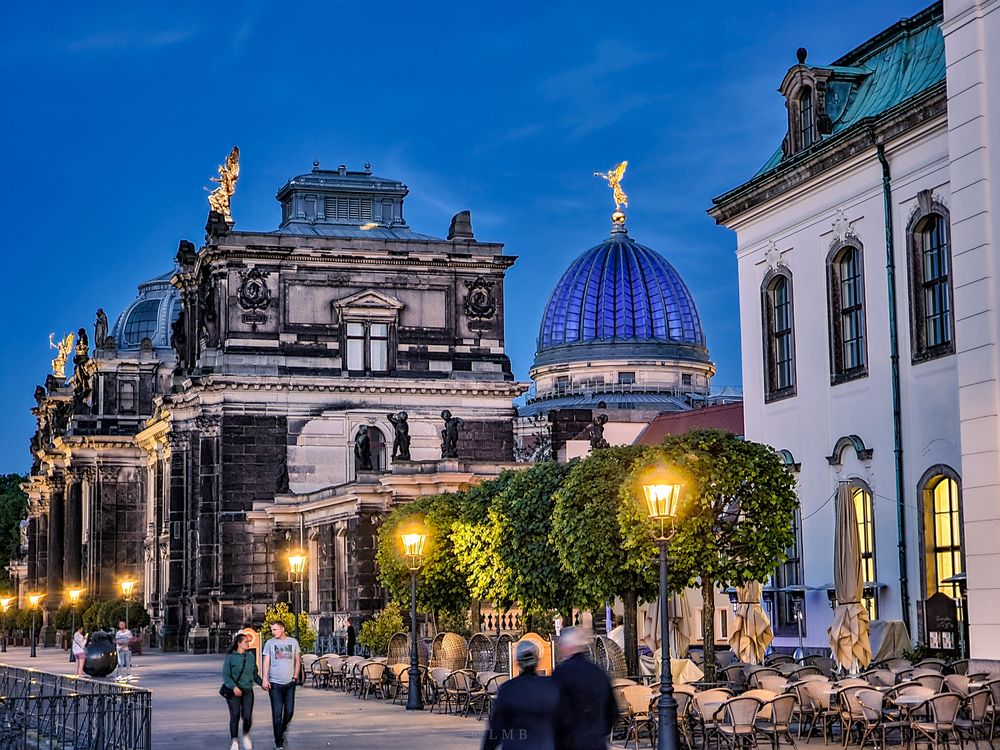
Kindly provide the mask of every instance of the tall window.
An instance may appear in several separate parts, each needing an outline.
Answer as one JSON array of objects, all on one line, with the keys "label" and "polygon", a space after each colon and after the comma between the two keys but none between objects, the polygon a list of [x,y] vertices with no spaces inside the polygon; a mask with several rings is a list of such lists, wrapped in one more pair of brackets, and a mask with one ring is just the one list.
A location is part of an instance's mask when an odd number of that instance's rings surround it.
[{"label": "tall window", "polygon": [[814,112],[813,93],[811,87],[804,87],[801,92],[798,100],[799,106],[799,119],[798,123],[799,127],[799,138],[800,148],[805,149],[810,147],[813,142],[814,120]]},{"label": "tall window", "polygon": [[388,368],[388,325],[384,323],[372,323],[369,327],[369,344],[368,348],[369,354],[370,369],[374,371],[385,372]]},{"label": "tall window", "polygon": [[346,340],[346,360],[347,370],[351,372],[387,372],[389,368],[389,325],[385,323],[347,322],[345,326]]},{"label": "tall window", "polygon": [[122,414],[136,414],[136,386],[133,381],[125,380],[119,383],[118,413]]},{"label": "tall window", "polygon": [[[852,491],[852,498],[854,502],[858,528],[862,580],[866,583],[877,581],[876,574],[875,543],[873,509],[873,500],[871,492],[864,486],[853,486]],[[871,619],[876,619],[878,615],[878,591],[873,598],[864,600]]]},{"label": "tall window", "polygon": [[866,375],[866,359],[864,293],[861,249],[852,245],[833,251],[828,262],[831,339],[831,360],[832,378],[834,383]]},{"label": "tall window", "polygon": [[774,579],[774,585],[778,592],[776,598],[776,635],[793,635],[797,633],[797,626],[792,594],[783,590],[790,586],[797,586],[802,584],[802,565],[800,548],[801,522],[800,511],[796,509],[792,520],[793,528],[793,543],[785,550],[786,560],[775,570]]},{"label": "tall window", "polygon": [[795,390],[794,340],[791,278],[782,272],[765,282],[763,301],[765,348],[764,355],[766,392],[767,400],[793,395]]},{"label": "tall window", "polygon": [[946,211],[928,197],[921,200],[922,204],[930,206],[930,210],[915,217],[909,226],[911,324],[914,362],[954,353],[954,322],[952,276],[948,221]]},{"label": "tall window", "polygon": [[964,571],[961,525],[960,493],[958,482],[953,476],[939,474],[930,478],[924,486],[924,527],[925,581],[926,595],[929,596],[939,591],[957,600],[960,596],[958,584],[943,582],[949,578]]}]

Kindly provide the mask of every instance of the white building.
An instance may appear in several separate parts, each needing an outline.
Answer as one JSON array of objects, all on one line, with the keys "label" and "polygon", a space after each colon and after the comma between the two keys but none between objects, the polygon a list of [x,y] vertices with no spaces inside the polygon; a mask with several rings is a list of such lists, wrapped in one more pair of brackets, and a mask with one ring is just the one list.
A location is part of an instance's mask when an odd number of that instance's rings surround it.
[{"label": "white building", "polygon": [[[880,619],[905,620],[915,641],[924,638],[919,603],[938,590],[957,597],[960,588],[943,580],[968,569],[971,657],[1000,660],[1000,597],[990,595],[1000,579],[989,571],[1000,563],[1000,463],[998,327],[1000,214],[991,187],[1000,185],[1000,52],[985,41],[1000,38],[1000,1],[947,0],[899,22],[829,65],[811,65],[802,49],[778,88],[786,101],[789,125],[780,150],[750,181],[715,199],[710,215],[737,233],[746,436],[789,452],[787,459],[797,467],[801,502],[800,541],[775,584],[820,587],[832,581],[834,494],[839,481],[851,482],[859,511],[866,580],[884,585],[871,588],[870,610]],[[823,648],[832,616],[825,592],[806,594],[806,645]],[[788,596],[778,596],[776,645],[792,645],[794,625]]]}]

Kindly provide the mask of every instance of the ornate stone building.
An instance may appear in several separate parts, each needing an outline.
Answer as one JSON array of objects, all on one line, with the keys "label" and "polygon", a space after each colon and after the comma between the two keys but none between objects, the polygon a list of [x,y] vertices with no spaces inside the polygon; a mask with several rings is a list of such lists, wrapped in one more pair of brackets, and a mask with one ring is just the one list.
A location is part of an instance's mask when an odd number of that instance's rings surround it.
[{"label": "ornate stone building", "polygon": [[212,648],[234,630],[260,618],[268,604],[292,592],[286,557],[295,548],[308,552],[303,604],[327,632],[382,606],[373,557],[378,519],[395,504],[420,495],[464,488],[513,462],[513,398],[521,393],[504,350],[504,275],[514,261],[499,244],[476,241],[468,212],[455,215],[446,240],[419,234],[407,227],[403,211],[407,186],[363,171],[321,170],[317,163],[310,173],[293,178],[277,192],[282,222],[274,232],[234,232],[231,217],[212,211],[203,246],[180,242],[173,273],[152,280],[77,372],[92,373],[89,393],[53,375],[37,393],[39,430],[32,442],[36,464],[26,486],[30,496],[28,586],[45,586],[50,609],[58,606],[64,583],[79,579],[92,592],[106,595],[122,575],[135,576],[166,647]]}]

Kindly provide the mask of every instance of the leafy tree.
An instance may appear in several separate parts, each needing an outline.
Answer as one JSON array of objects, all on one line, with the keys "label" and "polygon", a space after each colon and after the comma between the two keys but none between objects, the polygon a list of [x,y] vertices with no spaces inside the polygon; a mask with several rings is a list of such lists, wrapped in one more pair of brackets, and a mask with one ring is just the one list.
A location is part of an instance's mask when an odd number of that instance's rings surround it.
[{"label": "leafy tree", "polygon": [[577,604],[594,609],[603,607],[606,602],[620,595],[624,603],[625,653],[629,674],[638,674],[637,600],[657,595],[658,575],[648,556],[648,548],[625,548],[618,507],[622,501],[620,490],[633,464],[648,449],[638,446],[624,446],[596,450],[573,465],[556,493],[551,525],[552,538],[562,566],[576,578],[578,595]]},{"label": "leafy tree", "polygon": [[385,655],[389,641],[393,634],[403,631],[404,626],[399,606],[390,601],[379,613],[375,618],[365,621],[362,625],[358,638],[358,642],[368,647],[373,655]]},{"label": "leafy tree", "polygon": [[[69,603],[63,605],[53,614],[52,624],[58,630],[64,630],[68,631],[72,628],[74,620],[73,609]],[[76,608],[75,613],[75,622],[77,626],[83,625],[86,628],[83,617],[83,615],[91,605],[91,600],[81,599]],[[130,604],[130,621],[132,612]]]},{"label": "leafy tree", "polygon": [[100,609],[103,602],[96,600],[83,610],[83,621],[84,627],[87,633],[91,633],[101,628],[99,621]]},{"label": "leafy tree", "polygon": [[[262,644],[271,638],[269,625],[278,622],[284,624],[286,633],[294,637],[295,633],[295,615],[285,602],[278,602],[266,609],[262,630]],[[308,614],[304,612],[299,612],[299,639],[300,648],[303,653],[311,653],[316,645],[317,633],[310,626]]]},{"label": "leafy tree", "polygon": [[[107,630],[116,630],[120,621],[125,621],[125,600],[119,598],[101,602],[97,612],[96,623],[99,628]],[[134,632],[150,625],[151,619],[147,611],[141,603],[130,601],[128,605],[128,626]]]},{"label": "leafy tree", "polygon": [[511,482],[515,472],[507,471],[501,473],[496,479],[485,481],[464,491],[459,515],[452,527],[452,541],[461,574],[465,576],[472,597],[477,600],[491,601],[501,608],[510,606],[510,571],[503,564],[498,554],[499,545],[496,536],[497,529],[490,520],[490,509],[494,500]]},{"label": "leafy tree", "polygon": [[[27,516],[27,496],[20,488],[20,483],[26,481],[27,477],[17,474],[0,475],[0,559],[5,563],[13,558],[18,557],[20,545],[20,522]],[[7,568],[4,564],[0,569],[0,582],[10,580]]]},{"label": "leafy tree", "polygon": [[419,573],[420,577],[417,589],[417,604],[421,611],[442,612],[455,615],[468,608],[470,600],[468,581],[460,569],[452,538],[453,525],[459,516],[463,498],[461,494],[439,494],[420,498],[394,509],[380,524],[376,560],[380,581],[388,590],[391,601],[410,601],[410,574],[400,550],[399,532],[405,524],[418,517],[422,519],[429,536],[426,552]]},{"label": "leafy tree", "polygon": [[776,452],[769,447],[717,430],[703,430],[667,437],[662,444],[636,461],[622,486],[619,519],[628,555],[626,566],[640,574],[656,552],[647,515],[633,500],[641,491],[638,486],[645,472],[655,465],[667,465],[686,479],[675,533],[668,546],[670,565],[670,588],[675,591],[700,579],[703,595],[703,625],[706,668],[711,680],[714,669],[714,594],[716,586],[740,586],[753,580],[765,581],[785,558],[785,550],[793,542],[792,516],[798,503],[794,488],[794,480]]}]

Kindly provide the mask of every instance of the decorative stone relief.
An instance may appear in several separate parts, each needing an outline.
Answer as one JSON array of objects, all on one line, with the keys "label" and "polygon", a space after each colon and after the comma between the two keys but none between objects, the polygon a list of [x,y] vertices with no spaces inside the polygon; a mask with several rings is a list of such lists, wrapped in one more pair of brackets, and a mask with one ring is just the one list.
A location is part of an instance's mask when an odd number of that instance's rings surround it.
[{"label": "decorative stone relief", "polygon": [[473,281],[464,281],[468,291],[464,303],[464,310],[469,322],[470,329],[479,331],[488,329],[497,311],[497,305],[494,292],[495,282],[489,281],[482,277],[478,277]]}]

